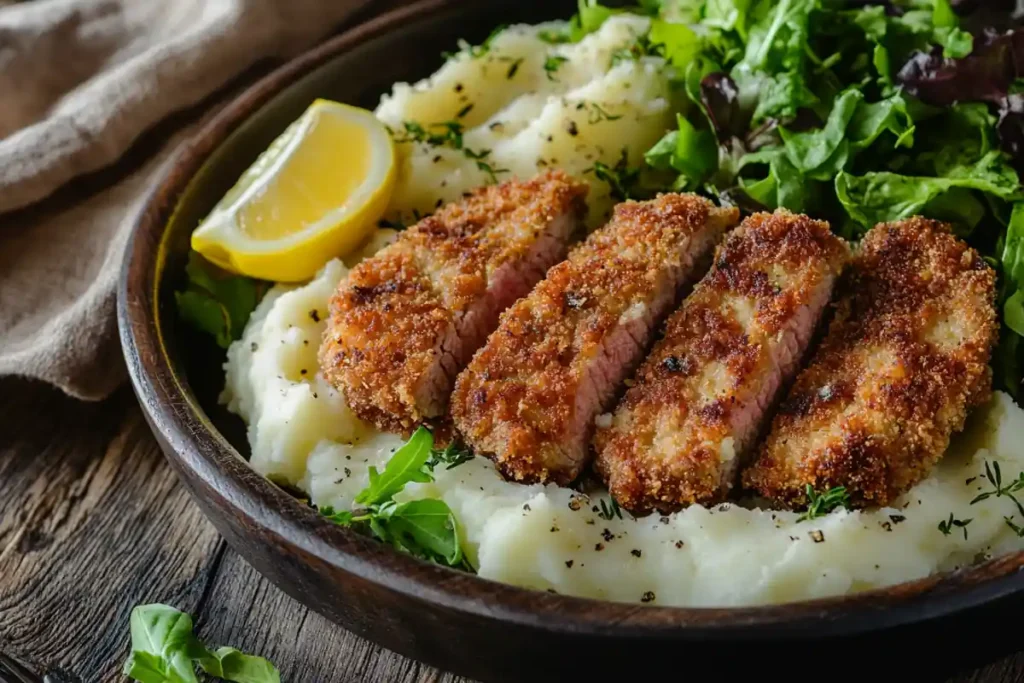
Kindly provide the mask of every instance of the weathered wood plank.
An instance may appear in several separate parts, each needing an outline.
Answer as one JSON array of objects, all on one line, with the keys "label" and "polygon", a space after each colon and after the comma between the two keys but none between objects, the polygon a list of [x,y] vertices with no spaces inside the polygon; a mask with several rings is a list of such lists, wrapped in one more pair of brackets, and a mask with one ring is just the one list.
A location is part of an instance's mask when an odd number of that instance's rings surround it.
[{"label": "weathered wood plank", "polygon": [[102,404],[83,405],[46,387],[19,380],[5,380],[0,383],[0,577],[0,651],[16,656],[41,675],[63,673],[63,680],[89,682],[116,679],[128,648],[127,617],[135,604],[152,601],[169,602],[189,611],[198,607],[209,582],[221,539],[192,503],[163,458],[130,392],[126,389]]},{"label": "weathered wood plank", "polygon": [[230,645],[268,658],[280,668],[283,681],[329,683],[465,683],[466,679],[442,673],[378,647],[336,626],[292,599],[267,581],[239,556],[229,550],[225,553],[208,599],[199,618],[198,628],[203,641],[219,645]]}]

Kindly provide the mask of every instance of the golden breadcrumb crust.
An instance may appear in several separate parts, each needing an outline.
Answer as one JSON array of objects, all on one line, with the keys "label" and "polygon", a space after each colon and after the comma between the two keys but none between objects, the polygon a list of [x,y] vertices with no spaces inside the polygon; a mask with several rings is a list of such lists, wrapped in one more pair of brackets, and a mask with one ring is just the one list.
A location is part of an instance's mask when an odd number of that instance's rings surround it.
[{"label": "golden breadcrumb crust", "polygon": [[595,433],[596,466],[618,504],[639,515],[657,509],[665,513],[693,503],[711,504],[723,498],[731,485],[724,472],[735,472],[722,462],[742,458],[756,432],[765,408],[757,403],[782,368],[775,366],[783,344],[791,343],[795,324],[813,325],[815,314],[826,306],[832,285],[850,256],[846,242],[832,234],[827,223],[779,209],[774,214],[760,213],[748,217],[718,248],[713,267],[667,323],[665,334],[640,368],[635,381],[618,406],[609,424]]},{"label": "golden breadcrumb crust", "polygon": [[[319,352],[321,368],[328,381],[345,392],[347,402],[358,416],[384,430],[407,433],[424,420],[441,416],[455,371],[441,346],[452,339],[462,316],[486,295],[496,270],[525,260],[550,223],[568,214],[582,215],[588,187],[561,171],[549,171],[527,181],[514,180],[477,190],[460,202],[449,204],[401,233],[397,241],[353,268],[330,302],[331,317]],[[424,395],[437,397],[425,402]]]},{"label": "golden breadcrumb crust", "polygon": [[[720,209],[697,195],[665,194],[647,202],[627,201],[616,206],[609,222],[570,252],[568,259],[550,269],[544,281],[502,315],[500,325],[457,380],[451,406],[454,422],[466,441],[478,451],[491,457],[506,477],[523,482],[556,482],[564,485],[578,477],[588,449],[587,434],[578,434],[578,394],[595,389],[587,384],[587,376],[627,309],[647,306],[660,293],[676,288],[670,273],[690,267],[686,244],[698,238],[711,243],[739,219],[736,209]],[[570,439],[581,442],[574,447],[564,443]]]},{"label": "golden breadcrumb crust", "polygon": [[975,251],[953,236],[945,224],[917,217],[876,227],[865,236],[849,273],[843,278],[836,315],[823,342],[781,406],[756,463],[744,475],[744,484],[781,505],[805,505],[807,484],[820,491],[844,485],[854,505],[886,505],[924,478],[946,449],[952,433],[963,428],[968,409],[989,399],[991,387],[990,355],[998,333],[995,306],[995,273]]}]

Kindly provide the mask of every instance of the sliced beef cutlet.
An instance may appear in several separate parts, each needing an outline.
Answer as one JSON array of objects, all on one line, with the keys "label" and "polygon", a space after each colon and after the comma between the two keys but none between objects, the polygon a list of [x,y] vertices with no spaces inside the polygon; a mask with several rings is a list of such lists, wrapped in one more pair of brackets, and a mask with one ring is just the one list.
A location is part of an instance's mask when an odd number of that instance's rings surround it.
[{"label": "sliced beef cutlet", "polygon": [[951,234],[947,225],[918,217],[877,226],[865,236],[849,273],[843,279],[836,316],[820,348],[797,379],[777,415],[756,463],[744,473],[744,485],[781,505],[805,505],[807,486],[820,492],[838,486],[845,487],[853,505],[886,505],[925,477],[947,448],[952,433],[963,428],[968,409],[987,401],[991,390],[990,354],[998,333],[995,300],[995,274],[979,255]]},{"label": "sliced beef cutlet", "polygon": [[734,483],[739,466],[759,434],[767,412],[781,386],[793,376],[830,297],[837,276],[849,258],[849,246],[830,232],[828,224],[782,210],[749,216],[718,248],[711,270],[667,322],[664,336],[638,370],[636,380],[612,414],[600,416],[595,437],[596,466],[619,505],[639,515],[658,510],[666,513],[694,503],[712,504],[725,498]]},{"label": "sliced beef cutlet", "polygon": [[399,240],[353,268],[332,299],[330,320],[320,350],[320,363],[326,379],[344,391],[349,404],[358,416],[385,430],[408,433],[419,423],[444,416],[454,378],[497,325],[499,314],[533,287],[550,266],[564,258],[569,240],[584,215],[587,187],[560,171],[551,171],[526,181],[514,180],[480,189],[458,203],[449,204],[400,234]]},{"label": "sliced beef cutlet", "polygon": [[647,202],[628,201],[616,206],[609,223],[593,233],[524,298],[503,314],[500,325],[458,379],[450,407],[456,428],[469,446],[493,459],[504,476],[515,481],[569,483],[579,475],[586,462],[594,417],[612,402],[623,381],[643,358],[655,329],[678,302],[685,288],[722,234],[739,220],[736,209],[722,209],[693,194],[666,194]]}]

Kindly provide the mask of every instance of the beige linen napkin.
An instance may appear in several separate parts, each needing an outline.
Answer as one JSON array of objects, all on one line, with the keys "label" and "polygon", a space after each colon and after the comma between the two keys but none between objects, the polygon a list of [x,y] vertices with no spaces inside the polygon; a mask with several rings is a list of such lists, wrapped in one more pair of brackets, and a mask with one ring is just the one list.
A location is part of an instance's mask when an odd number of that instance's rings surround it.
[{"label": "beige linen napkin", "polygon": [[44,380],[81,399],[96,400],[110,394],[126,377],[115,330],[115,287],[132,218],[179,142],[228,97],[225,88],[236,90],[252,78],[252,67],[266,58],[287,58],[308,47],[369,4],[398,4],[381,0],[33,0],[12,4],[0,0],[0,375],[21,375]]}]

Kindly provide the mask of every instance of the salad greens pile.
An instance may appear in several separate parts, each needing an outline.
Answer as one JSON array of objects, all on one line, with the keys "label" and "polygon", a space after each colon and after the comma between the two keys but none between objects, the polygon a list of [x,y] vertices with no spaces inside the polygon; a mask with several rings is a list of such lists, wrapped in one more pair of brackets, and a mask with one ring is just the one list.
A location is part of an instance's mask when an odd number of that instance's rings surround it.
[{"label": "salad greens pile", "polygon": [[565,39],[578,40],[618,12],[631,11],[652,16],[650,30],[630,53],[662,56],[673,65],[675,85],[686,95],[674,129],[646,153],[646,169],[624,169],[612,182],[629,181],[625,195],[640,198],[667,188],[705,193],[747,211],[785,208],[829,220],[836,232],[854,241],[877,223],[921,215],[946,221],[999,272],[1003,328],[996,361],[996,385],[1018,397],[1021,387],[1021,339],[1024,329],[1024,197],[1018,173],[1024,164],[1024,71],[1024,29],[1016,28],[1010,10],[995,12],[983,3],[953,3],[949,0],[893,0],[882,2],[819,0],[647,0],[630,9],[603,7],[594,0],[582,0]]},{"label": "salad greens pile", "polygon": [[472,453],[453,444],[443,449],[434,449],[434,435],[422,425],[402,447],[393,454],[381,473],[373,465],[369,469],[369,484],[354,499],[360,507],[354,511],[337,511],[327,506],[319,511],[333,522],[356,529],[413,556],[447,566],[473,570],[462,553],[456,517],[445,501],[437,499],[421,499],[398,503],[393,498],[410,482],[433,482],[433,470],[444,463],[450,469],[472,458]]},{"label": "salad greens pile", "polygon": [[135,607],[130,615],[131,653],[123,668],[124,675],[141,683],[199,683],[194,666],[198,665],[207,675],[236,683],[280,683],[280,672],[268,661],[260,657],[245,654],[234,648],[226,647],[210,650],[194,636],[191,616],[164,604],[150,604]]}]

